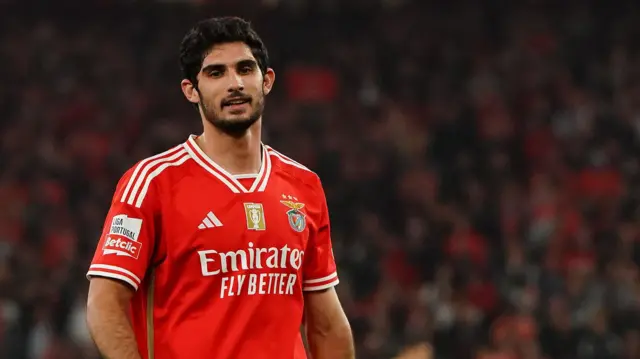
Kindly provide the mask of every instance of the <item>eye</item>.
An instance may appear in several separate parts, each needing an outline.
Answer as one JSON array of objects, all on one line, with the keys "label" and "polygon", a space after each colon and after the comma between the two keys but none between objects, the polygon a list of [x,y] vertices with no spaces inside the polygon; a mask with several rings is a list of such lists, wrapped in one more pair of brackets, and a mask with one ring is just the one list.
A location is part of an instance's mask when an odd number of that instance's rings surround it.
[{"label": "eye", "polygon": [[244,65],[239,68],[239,73],[244,75],[247,74],[251,73],[253,69],[252,67],[248,65]]},{"label": "eye", "polygon": [[223,75],[223,71],[219,70],[212,70],[208,72],[208,75],[211,77],[217,78],[222,76]]},{"label": "eye", "polygon": [[223,77],[226,69],[222,66],[207,66],[202,70],[204,74],[208,77],[215,78]]}]

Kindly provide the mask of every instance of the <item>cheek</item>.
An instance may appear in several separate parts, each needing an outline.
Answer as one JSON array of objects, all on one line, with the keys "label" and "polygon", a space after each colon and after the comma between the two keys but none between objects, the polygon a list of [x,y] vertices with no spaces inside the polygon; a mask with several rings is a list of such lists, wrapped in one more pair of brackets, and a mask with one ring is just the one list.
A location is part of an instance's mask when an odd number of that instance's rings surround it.
[{"label": "cheek", "polygon": [[256,94],[260,95],[263,93],[264,89],[264,82],[262,76],[263,75],[257,75],[257,76],[253,78],[252,85],[252,89]]},{"label": "cheek", "polygon": [[210,106],[214,105],[218,105],[219,107],[219,103],[221,99],[221,97],[216,89],[209,87],[202,87],[204,88],[200,88],[200,100],[204,102]]}]

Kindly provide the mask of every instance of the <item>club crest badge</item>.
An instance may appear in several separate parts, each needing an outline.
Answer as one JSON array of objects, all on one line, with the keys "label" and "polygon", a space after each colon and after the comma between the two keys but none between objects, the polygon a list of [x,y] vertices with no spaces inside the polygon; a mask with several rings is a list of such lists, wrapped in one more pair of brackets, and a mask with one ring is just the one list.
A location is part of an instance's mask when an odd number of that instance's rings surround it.
[{"label": "club crest badge", "polygon": [[303,212],[299,211],[306,205],[304,203],[296,202],[297,198],[291,196],[287,196],[283,195],[283,198],[287,198],[286,199],[279,201],[283,204],[290,209],[285,213],[287,214],[289,223],[292,229],[297,232],[302,232],[306,227],[306,218]]}]

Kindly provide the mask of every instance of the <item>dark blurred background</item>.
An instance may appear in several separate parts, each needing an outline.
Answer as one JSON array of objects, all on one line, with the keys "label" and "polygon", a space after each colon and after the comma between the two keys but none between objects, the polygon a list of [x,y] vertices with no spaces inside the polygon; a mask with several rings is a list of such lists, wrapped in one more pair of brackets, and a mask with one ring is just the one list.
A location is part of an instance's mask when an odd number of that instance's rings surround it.
[{"label": "dark blurred background", "polygon": [[640,359],[639,211],[640,187],[640,4],[636,1],[518,1],[338,0],[66,1],[0,0],[0,357],[14,359],[59,359],[98,358],[85,327],[86,274],[117,179],[136,161],[181,142],[201,129],[199,118],[180,93],[177,54],[180,39],[195,21],[211,16],[240,15],[250,19],[266,42],[277,74],[276,91],[267,100],[264,141],[316,171],[323,179],[331,211],[334,244],[342,281],[338,289],[353,327],[359,359],[388,359],[414,344],[428,344],[425,353],[405,353],[407,359]]}]

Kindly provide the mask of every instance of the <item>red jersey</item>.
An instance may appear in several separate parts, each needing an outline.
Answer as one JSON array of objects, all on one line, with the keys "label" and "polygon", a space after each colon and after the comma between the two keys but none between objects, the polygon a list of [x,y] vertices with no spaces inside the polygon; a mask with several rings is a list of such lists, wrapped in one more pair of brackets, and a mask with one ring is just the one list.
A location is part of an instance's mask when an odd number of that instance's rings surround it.
[{"label": "red jersey", "polygon": [[140,162],[125,173],[117,186],[100,241],[87,275],[112,278],[128,284],[136,291],[131,304],[132,321],[140,353],[144,359],[243,358],[306,359],[299,331],[303,315],[303,291],[323,290],[339,284],[331,244],[328,212],[324,192],[317,175],[305,167],[267,146],[262,145],[262,167],[257,175],[233,176],[205,155],[192,136],[185,143]]}]

